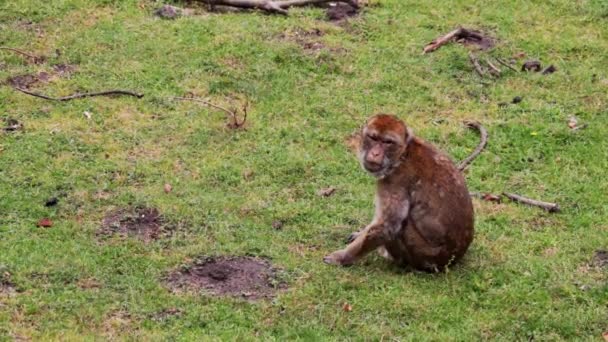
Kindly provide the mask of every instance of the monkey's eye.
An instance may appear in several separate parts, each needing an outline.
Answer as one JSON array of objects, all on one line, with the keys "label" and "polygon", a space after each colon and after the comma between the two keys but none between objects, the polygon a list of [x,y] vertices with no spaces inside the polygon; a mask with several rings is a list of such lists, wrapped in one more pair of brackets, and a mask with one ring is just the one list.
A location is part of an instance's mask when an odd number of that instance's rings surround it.
[{"label": "monkey's eye", "polygon": [[368,138],[372,140],[373,141],[377,141],[379,140],[378,137],[374,136],[368,134],[367,137]]},{"label": "monkey's eye", "polygon": [[389,145],[393,145],[394,143],[394,141],[390,140],[383,140],[382,142],[385,144]]}]

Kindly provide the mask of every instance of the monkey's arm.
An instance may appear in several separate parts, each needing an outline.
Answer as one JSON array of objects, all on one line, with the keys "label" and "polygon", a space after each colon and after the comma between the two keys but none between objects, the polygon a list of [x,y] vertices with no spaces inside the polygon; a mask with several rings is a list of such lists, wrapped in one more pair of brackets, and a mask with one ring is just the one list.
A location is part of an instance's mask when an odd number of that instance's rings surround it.
[{"label": "monkey's arm", "polygon": [[363,230],[357,234],[353,242],[348,245],[345,249],[337,251],[325,257],[324,261],[329,264],[346,265],[350,265],[370,252],[384,245],[391,240],[397,238],[402,229],[402,222],[407,219],[409,208],[409,201],[406,200],[402,201],[396,201],[390,205],[381,206],[380,215],[369,225]]},{"label": "monkey's arm", "polygon": [[385,244],[387,236],[386,232],[385,225],[381,223],[372,222],[372,224],[368,225],[365,229],[358,233],[356,238],[344,249],[336,251],[324,258],[324,262],[329,264],[342,265],[344,266],[352,264],[368,253]]}]

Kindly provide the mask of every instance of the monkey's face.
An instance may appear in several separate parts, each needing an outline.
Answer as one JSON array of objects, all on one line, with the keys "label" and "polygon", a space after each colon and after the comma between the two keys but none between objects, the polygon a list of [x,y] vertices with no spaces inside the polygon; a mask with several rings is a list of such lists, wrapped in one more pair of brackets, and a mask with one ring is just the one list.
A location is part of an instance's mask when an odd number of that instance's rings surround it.
[{"label": "monkey's face", "polygon": [[397,118],[389,115],[382,114],[374,116],[370,119],[362,131],[362,140],[359,155],[360,162],[363,168],[377,178],[382,178],[390,174],[400,163],[400,158],[405,151],[405,144],[407,132],[405,124]]}]

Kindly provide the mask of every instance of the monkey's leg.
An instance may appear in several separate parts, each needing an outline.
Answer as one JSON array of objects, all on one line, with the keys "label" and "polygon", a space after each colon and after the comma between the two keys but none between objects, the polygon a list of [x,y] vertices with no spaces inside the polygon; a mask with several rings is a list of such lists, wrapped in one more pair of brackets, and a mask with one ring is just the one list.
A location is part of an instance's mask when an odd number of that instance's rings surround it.
[{"label": "monkey's leg", "polygon": [[352,264],[365,255],[381,246],[385,245],[386,239],[386,235],[384,227],[381,223],[375,225],[371,225],[358,235],[355,240],[344,249],[343,250],[339,250],[325,257],[324,262],[331,264],[342,265],[344,266]]}]

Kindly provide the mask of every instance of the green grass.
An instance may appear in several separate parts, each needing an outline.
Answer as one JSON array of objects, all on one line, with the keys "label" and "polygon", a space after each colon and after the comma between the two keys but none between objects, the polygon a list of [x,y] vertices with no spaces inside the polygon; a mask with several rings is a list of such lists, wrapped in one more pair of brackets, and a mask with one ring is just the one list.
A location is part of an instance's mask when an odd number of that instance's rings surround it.
[{"label": "green grass", "polygon": [[[36,90],[59,96],[82,90],[125,88],[145,92],[144,99],[99,97],[59,103],[26,96],[6,86],[0,86],[0,115],[24,122],[25,130],[0,135],[0,269],[8,271],[18,293],[0,296],[0,340],[22,337],[69,340],[104,338],[163,340],[457,340],[599,340],[608,326],[608,271],[584,268],[597,249],[608,248],[608,180],[608,111],[608,8],[602,0],[504,1],[383,1],[343,27],[326,22],[320,9],[297,9],[288,17],[247,14],[202,14],[173,21],[158,20],[152,13],[160,1],[60,0],[50,2],[19,0],[0,3],[0,44],[48,56],[47,64],[28,64],[20,56],[0,50],[0,78],[49,70],[52,63],[75,63],[79,69],[69,77],[36,86]],[[442,274],[402,273],[375,255],[346,270],[322,264],[322,256],[340,247],[345,236],[372,219],[373,180],[362,172],[343,141],[371,114],[382,111],[399,114],[421,135],[460,160],[477,144],[477,137],[462,125],[463,119],[479,119],[489,130],[491,143],[466,174],[471,191],[508,191],[560,203],[564,212],[553,214],[511,203],[495,204],[476,200],[476,236],[470,252],[459,265]],[[198,255],[245,254],[264,256],[286,271],[290,288],[270,301],[250,302],[169,292],[160,280],[168,272]],[[499,79],[480,80],[468,62],[467,49],[454,43],[426,56],[420,53],[425,43],[461,24],[485,30],[499,39],[497,47],[487,54],[509,58],[519,51],[559,68],[552,76],[507,72]],[[100,241],[95,235],[107,210],[128,205],[155,206],[180,229],[169,239],[146,244],[135,239]],[[247,96],[252,104],[246,130],[227,130],[224,113],[192,103],[168,101],[189,91],[228,106],[231,96]],[[326,34],[316,39],[327,47],[317,52],[307,51],[281,34],[318,28]],[[150,317],[166,308],[180,308],[185,314],[159,323]],[[572,114],[589,127],[573,133],[565,124]],[[333,197],[319,198],[316,191],[331,185],[338,189]],[[36,221],[48,216],[56,223],[51,229],[36,228]],[[44,208],[45,198],[61,195],[58,207]],[[499,107],[515,96],[524,96],[522,104]],[[274,220],[286,223],[281,231],[271,228]],[[163,184],[171,183],[174,192],[164,193]],[[98,287],[81,286],[88,281],[97,282]],[[346,301],[354,310],[343,312]]]}]

